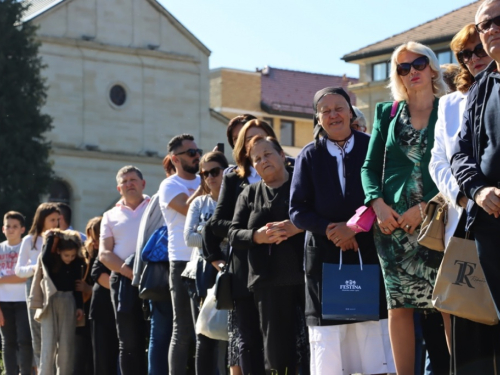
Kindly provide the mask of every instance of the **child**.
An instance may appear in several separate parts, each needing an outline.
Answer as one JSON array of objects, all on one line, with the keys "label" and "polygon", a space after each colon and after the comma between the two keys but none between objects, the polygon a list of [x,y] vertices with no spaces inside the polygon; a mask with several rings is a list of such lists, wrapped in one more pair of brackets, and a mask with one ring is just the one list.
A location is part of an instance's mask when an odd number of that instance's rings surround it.
[{"label": "child", "polygon": [[26,279],[16,276],[14,271],[21,245],[21,237],[25,230],[25,217],[18,212],[10,211],[4,215],[2,231],[8,240],[0,243],[0,305],[3,315],[3,322],[0,328],[2,339],[2,350],[6,375],[18,375],[20,370],[21,375],[30,375],[33,353],[26,301],[25,286]]},{"label": "child", "polygon": [[[40,360],[40,375],[49,375],[54,373],[54,362],[57,354],[57,360],[56,365],[58,374],[71,374],[73,370],[75,335],[75,329],[78,321],[83,321],[83,302],[82,293],[75,290],[76,281],[82,279],[82,274],[85,270],[86,266],[81,254],[82,243],[78,232],[71,230],[64,231],[57,229],[52,229],[46,233],[41,256],[37,264],[37,268],[30,297],[30,308],[39,308],[35,316],[41,322],[41,336],[42,340]],[[38,275],[42,272],[43,276]],[[43,295],[43,303],[41,301]]]},{"label": "child", "polygon": [[[19,254],[15,268],[15,274],[20,277],[26,279],[26,297],[29,296],[38,256],[42,249],[43,242],[42,233],[50,229],[58,227],[59,215],[59,210],[54,203],[43,203],[38,206],[34,216],[33,223],[27,236],[24,237],[21,243]],[[35,310],[28,309],[28,315],[32,340],[33,354],[36,366],[39,367],[41,346],[40,335],[40,324],[34,320]]]}]

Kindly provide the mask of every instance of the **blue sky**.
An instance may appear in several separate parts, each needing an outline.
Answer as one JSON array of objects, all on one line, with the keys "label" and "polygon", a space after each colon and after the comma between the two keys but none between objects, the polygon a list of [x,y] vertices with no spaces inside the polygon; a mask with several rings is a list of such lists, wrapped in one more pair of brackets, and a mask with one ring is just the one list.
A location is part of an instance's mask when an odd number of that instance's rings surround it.
[{"label": "blue sky", "polygon": [[[470,4],[473,0],[420,0],[416,1],[386,0],[381,1],[365,0],[309,0],[305,1],[265,0],[242,1],[238,0],[159,0],[174,16],[212,51],[210,58],[210,68],[227,67],[248,70],[254,70],[268,65],[280,68],[339,75],[346,74],[352,77],[358,77],[357,65],[343,62],[340,58],[346,54],[426,22],[465,5]],[[472,13],[471,22],[475,21]]]}]

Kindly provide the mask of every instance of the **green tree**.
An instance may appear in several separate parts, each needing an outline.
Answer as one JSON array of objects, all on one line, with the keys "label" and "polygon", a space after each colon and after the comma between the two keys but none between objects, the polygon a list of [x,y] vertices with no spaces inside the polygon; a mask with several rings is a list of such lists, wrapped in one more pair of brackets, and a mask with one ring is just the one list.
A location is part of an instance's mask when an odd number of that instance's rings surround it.
[{"label": "green tree", "polygon": [[41,109],[45,102],[47,87],[41,73],[44,66],[38,54],[40,43],[36,38],[37,27],[30,22],[22,23],[22,14],[27,8],[26,2],[20,2],[16,0],[0,0],[0,214],[2,218],[4,213],[10,210],[17,210],[24,214],[29,224],[43,194],[47,193],[53,174],[51,164],[48,159],[51,145],[45,138],[44,134],[51,129],[51,117],[42,113]]}]

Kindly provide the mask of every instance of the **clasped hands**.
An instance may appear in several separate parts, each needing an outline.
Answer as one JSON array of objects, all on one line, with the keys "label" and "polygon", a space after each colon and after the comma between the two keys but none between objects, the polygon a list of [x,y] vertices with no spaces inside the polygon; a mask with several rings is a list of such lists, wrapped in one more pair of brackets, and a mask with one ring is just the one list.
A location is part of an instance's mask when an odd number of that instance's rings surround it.
[{"label": "clasped hands", "polygon": [[340,247],[342,251],[351,250],[358,251],[359,247],[355,238],[356,233],[351,229],[347,226],[345,222],[341,222],[339,223],[331,223],[327,226],[326,233],[327,238],[331,241],[338,247]]},{"label": "clasped hands", "polygon": [[258,244],[279,244],[284,241],[298,233],[303,232],[303,231],[299,229],[289,220],[284,220],[284,221],[268,223],[255,231],[253,235],[253,241]]},{"label": "clasped hands", "polygon": [[379,198],[374,201],[372,205],[377,217],[377,222],[383,234],[389,235],[399,227],[409,234],[413,234],[415,230],[422,222],[422,216],[420,211],[424,212],[426,204],[424,202],[420,202],[421,208],[418,204],[410,208],[401,215],[400,215],[380,198]]}]

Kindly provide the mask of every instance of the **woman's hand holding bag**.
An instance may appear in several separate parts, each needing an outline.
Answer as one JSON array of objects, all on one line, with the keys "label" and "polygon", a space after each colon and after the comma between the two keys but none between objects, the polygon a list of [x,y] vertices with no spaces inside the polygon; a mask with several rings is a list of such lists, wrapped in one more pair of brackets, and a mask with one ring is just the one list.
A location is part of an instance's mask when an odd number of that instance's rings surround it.
[{"label": "woman's hand holding bag", "polygon": [[328,239],[333,242],[336,246],[341,248],[342,251],[351,250],[358,251],[358,246],[357,242],[355,238],[356,233],[343,222],[341,223],[330,223],[327,228],[326,233]]}]

